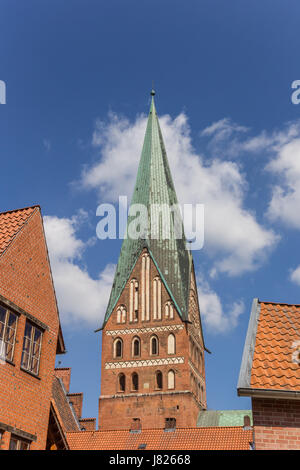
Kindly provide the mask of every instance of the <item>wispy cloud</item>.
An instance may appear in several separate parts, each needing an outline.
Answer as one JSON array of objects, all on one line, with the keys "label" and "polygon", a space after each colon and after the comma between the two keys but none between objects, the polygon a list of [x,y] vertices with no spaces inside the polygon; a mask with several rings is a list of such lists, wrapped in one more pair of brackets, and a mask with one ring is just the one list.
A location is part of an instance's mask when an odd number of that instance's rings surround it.
[{"label": "wispy cloud", "polygon": [[[245,178],[236,162],[213,159],[208,165],[202,155],[196,153],[193,148],[187,116],[183,112],[173,119],[168,115],[161,116],[160,120],[172,173],[180,203],[205,204],[205,248],[213,261],[211,272],[214,276],[222,272],[232,276],[256,269],[263,261],[268,252],[275,246],[278,239],[274,232],[258,223],[253,212],[247,209],[244,204],[247,185]],[[132,122],[115,114],[110,114],[107,122],[98,121],[93,136],[93,145],[99,149],[99,159],[95,164],[84,169],[81,181],[83,187],[96,190],[100,199],[116,201],[121,193],[131,197],[133,189],[146,126],[146,116],[139,116]],[[230,121],[226,120],[206,130],[207,135],[215,132],[230,133]],[[247,131],[241,126],[233,126],[236,132]]]},{"label": "wispy cloud", "polygon": [[44,221],[45,231],[56,292],[57,294],[59,309],[63,323],[81,326],[91,326],[96,327],[101,325],[107,305],[114,274],[115,266],[111,264],[107,265],[97,278],[92,278],[89,274],[86,268],[82,267],[81,262],[84,252],[90,244],[91,240],[85,242],[79,238],[76,233],[82,221],[86,220],[87,214],[80,210],[78,214],[71,218],[61,218],[54,216],[45,216]]}]

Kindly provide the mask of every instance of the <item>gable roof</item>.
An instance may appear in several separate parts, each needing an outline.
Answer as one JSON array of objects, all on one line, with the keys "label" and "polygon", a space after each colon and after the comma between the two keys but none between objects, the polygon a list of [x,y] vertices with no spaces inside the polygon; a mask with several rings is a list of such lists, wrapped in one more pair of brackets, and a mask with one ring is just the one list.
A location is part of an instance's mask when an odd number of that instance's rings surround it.
[{"label": "gable roof", "polygon": [[40,206],[36,205],[35,206],[27,207],[20,209],[13,210],[0,213],[0,256],[2,255],[18,233],[34,212]]},{"label": "gable roof", "polygon": [[300,398],[300,305],[287,304],[272,302],[263,302],[254,298],[243,355],[238,386],[238,395],[248,395],[275,394],[281,397]]},{"label": "gable roof", "polygon": [[[137,240],[127,235],[123,242],[120,254],[110,297],[104,321],[104,325],[110,316],[129,278],[135,264],[143,248],[147,248],[171,298],[176,306],[179,314],[183,320],[187,320],[189,285],[192,258],[186,244],[181,216],[177,208],[178,203],[156,110],[154,102],[154,92],[152,92],[152,99],[138,172],[135,186],[131,203],[131,207],[135,204],[140,204],[147,208],[149,216],[145,222],[151,235],[157,229],[157,239],[144,233]],[[164,225],[159,214],[159,206],[177,207],[174,223],[170,223],[170,237],[164,238]],[[129,216],[126,233],[128,235],[128,226],[136,218],[136,214]],[[182,237],[176,238],[177,230],[181,231]],[[158,225],[155,221],[159,220]]]},{"label": "gable roof", "polygon": [[240,427],[244,426],[244,417],[248,416],[250,419],[251,426],[253,422],[252,415],[252,410],[203,410],[199,412],[197,423],[197,427],[209,427],[216,426],[225,427],[240,426]]},{"label": "gable roof", "polygon": [[[0,257],[4,255],[18,235],[27,224],[33,215],[37,211],[41,214],[41,209],[39,205],[35,205],[27,207],[3,212],[0,213]],[[57,354],[61,354],[66,352],[63,335],[60,322],[59,327],[57,347]],[[56,297],[51,268],[49,260],[49,266],[51,275],[51,280],[54,291],[56,306],[58,312],[57,302]],[[45,241],[48,259],[49,259],[47,245],[46,240]],[[43,236],[45,237],[43,224],[42,223]]]},{"label": "gable roof", "polygon": [[210,427],[208,428],[178,428],[174,431],[168,432],[163,429],[142,429],[141,432],[131,432],[127,430],[98,431],[92,432],[87,431],[67,434],[67,439],[71,450],[134,450],[141,449],[141,445],[146,445],[145,450],[250,450],[251,443],[253,442],[253,433],[252,429],[243,429],[243,427]]},{"label": "gable roof", "polygon": [[53,404],[60,423],[62,428],[64,432],[79,431],[81,428],[79,421],[73,408],[67,396],[67,394],[61,379],[55,376],[54,375],[52,385],[52,404]]}]

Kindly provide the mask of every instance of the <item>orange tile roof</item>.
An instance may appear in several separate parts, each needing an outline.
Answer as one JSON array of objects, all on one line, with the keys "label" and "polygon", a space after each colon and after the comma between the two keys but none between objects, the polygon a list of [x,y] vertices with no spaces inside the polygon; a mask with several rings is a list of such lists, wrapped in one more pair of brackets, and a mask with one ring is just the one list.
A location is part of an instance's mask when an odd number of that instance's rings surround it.
[{"label": "orange tile roof", "polygon": [[253,440],[253,434],[252,429],[245,430],[241,427],[207,427],[205,428],[179,428],[174,431],[167,432],[162,429],[145,429],[138,433],[134,433],[127,430],[95,431],[73,432],[67,434],[67,439],[71,450],[137,450],[141,444],[146,444],[146,450],[250,450],[250,444]]},{"label": "orange tile roof", "polygon": [[8,246],[20,230],[26,221],[39,206],[34,206],[0,213],[0,255],[5,251]]},{"label": "orange tile roof", "polygon": [[[260,311],[257,326],[256,339],[251,372],[251,379],[250,384],[251,388],[264,389],[282,389],[296,391],[300,391],[300,363],[295,361],[295,354],[298,355],[300,347],[300,305],[279,304],[268,302],[260,302]],[[295,343],[298,342],[298,354]]]}]

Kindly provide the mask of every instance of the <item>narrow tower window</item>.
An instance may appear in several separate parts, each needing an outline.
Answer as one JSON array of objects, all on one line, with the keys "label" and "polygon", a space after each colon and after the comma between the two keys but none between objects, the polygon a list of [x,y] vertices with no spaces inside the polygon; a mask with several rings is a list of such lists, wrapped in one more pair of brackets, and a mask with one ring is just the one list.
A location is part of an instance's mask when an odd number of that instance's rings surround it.
[{"label": "narrow tower window", "polygon": [[121,339],[119,338],[117,338],[114,342],[114,358],[122,358],[123,348],[123,343]]},{"label": "narrow tower window", "polygon": [[157,276],[153,281],[153,319],[156,320],[156,319],[161,320],[161,281]]},{"label": "narrow tower window", "polygon": [[138,391],[139,386],[139,382],[138,375],[137,373],[133,373],[132,376],[132,390],[134,391]]},{"label": "narrow tower window", "polygon": [[137,321],[138,321],[138,303],[139,285],[137,280],[136,279],[132,279],[130,283],[130,322]]},{"label": "narrow tower window", "polygon": [[175,372],[172,370],[171,369],[168,373],[168,389],[174,389],[175,387]]},{"label": "narrow tower window", "polygon": [[168,337],[168,354],[175,354],[175,336],[172,334],[171,333]]},{"label": "narrow tower window", "polygon": [[174,307],[172,302],[171,301],[167,301],[165,305],[165,318],[168,319],[174,319]]},{"label": "narrow tower window", "polygon": [[156,385],[155,383],[155,388],[159,390],[162,390],[163,386],[163,379],[162,372],[160,371],[156,371],[155,375]]},{"label": "narrow tower window", "polygon": [[158,338],[156,336],[152,336],[150,342],[150,347],[151,355],[157,355],[158,353]]},{"label": "narrow tower window", "polygon": [[119,373],[118,380],[118,391],[121,392],[125,392],[126,380],[125,376],[122,372],[120,375]]},{"label": "narrow tower window", "polygon": [[140,356],[140,339],[137,337],[136,336],[133,340],[132,345],[132,354],[135,358],[136,357]]},{"label": "narrow tower window", "polygon": [[142,257],[142,263],[141,286],[141,309],[142,321],[146,320],[146,321],[150,320],[150,304],[149,300],[150,296],[150,287],[149,283],[150,275],[150,257],[148,253],[144,253]]},{"label": "narrow tower window", "polygon": [[117,310],[117,323],[126,323],[126,307],[124,306],[119,306]]}]

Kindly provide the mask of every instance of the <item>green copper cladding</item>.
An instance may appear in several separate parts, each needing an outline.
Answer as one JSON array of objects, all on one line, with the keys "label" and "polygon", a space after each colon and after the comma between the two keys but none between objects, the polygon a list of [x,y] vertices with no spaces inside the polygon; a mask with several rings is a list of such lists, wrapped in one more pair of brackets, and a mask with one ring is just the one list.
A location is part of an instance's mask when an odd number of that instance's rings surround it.
[{"label": "green copper cladding", "polygon": [[[187,321],[188,315],[189,285],[192,262],[192,257],[186,246],[182,220],[180,215],[171,220],[169,238],[164,238],[162,219],[159,215],[158,205],[166,205],[174,208],[178,203],[160,127],[154,101],[154,92],[151,91],[152,99],[137,177],[131,204],[141,204],[146,207],[149,215],[148,226],[150,234],[154,224],[159,235],[155,238],[148,237],[145,233],[137,239],[133,239],[127,236],[123,241],[110,297],[104,321],[104,325],[110,316],[129,278],[137,260],[143,248],[147,248],[176,307],[182,319]],[[175,226],[182,231],[182,238],[176,238]],[[131,222],[135,219],[136,215],[128,217],[127,230]],[[152,221],[159,216],[159,226]],[[150,218],[151,210],[154,217]]]}]

